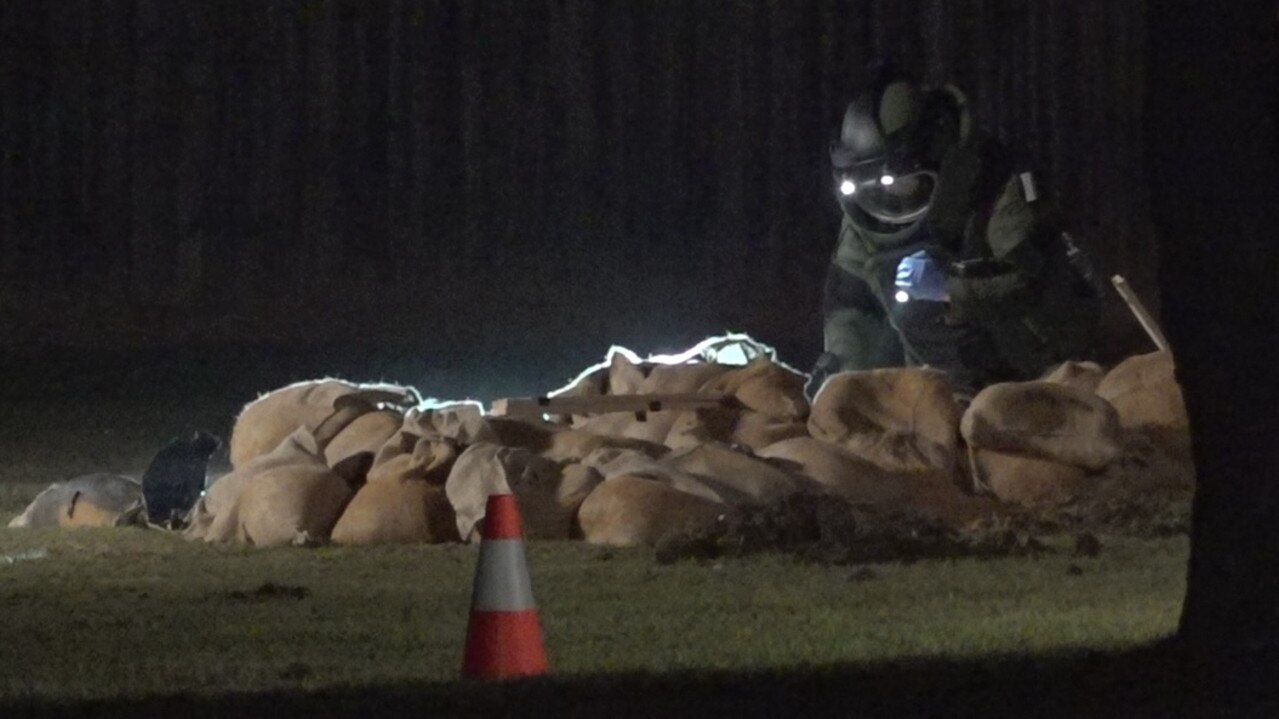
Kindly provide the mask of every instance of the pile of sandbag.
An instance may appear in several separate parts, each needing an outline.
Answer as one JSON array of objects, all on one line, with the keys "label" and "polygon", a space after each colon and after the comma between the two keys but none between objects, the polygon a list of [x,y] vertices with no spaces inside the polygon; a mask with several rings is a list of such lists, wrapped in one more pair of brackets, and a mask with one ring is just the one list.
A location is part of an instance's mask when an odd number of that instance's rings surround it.
[{"label": "pile of sandbag", "polygon": [[[406,388],[371,387],[331,380],[302,383],[272,392],[248,405],[238,418],[231,440],[233,470],[213,483],[193,510],[187,536],[212,541],[240,541],[262,546],[330,541],[341,544],[468,541],[476,539],[488,496],[499,491],[515,494],[529,539],[581,539],[612,545],[655,544],[664,537],[713,524],[734,507],[765,504],[802,491],[834,494],[849,502],[903,508],[922,505],[955,522],[971,521],[996,509],[994,501],[967,493],[955,469],[959,411],[939,374],[915,369],[868,374],[848,398],[830,389],[812,413],[803,393],[804,375],[776,361],[771,350],[746,338],[722,339],[675,358],[642,359],[620,348],[554,395],[585,397],[610,395],[712,393],[729,399],[712,409],[623,412],[518,419],[485,415],[476,403],[412,407],[416,394]],[[840,406],[855,399],[864,400],[860,416]]]},{"label": "pile of sandbag", "polygon": [[[529,539],[581,539],[613,545],[655,544],[664,537],[713,524],[734,507],[765,504],[799,492],[825,492],[850,502],[900,508],[923,506],[954,522],[970,521],[996,509],[993,500],[968,494],[955,470],[959,413],[940,374],[907,369],[873,374],[847,397],[830,388],[813,412],[802,391],[806,377],[776,360],[771,349],[742,336],[711,340],[677,357],[643,359],[619,347],[554,396],[713,394],[727,399],[713,408],[600,413],[519,419],[487,415],[474,402],[418,408],[411,389],[324,380],[296,384],[268,394],[248,405],[237,420],[231,440],[233,470],[213,483],[193,510],[187,536],[212,541],[240,541],[262,546],[330,541],[342,544],[467,541],[476,539],[488,495],[499,491],[515,494]],[[840,405],[865,399],[860,416]]]},{"label": "pile of sandbag", "polygon": [[1092,363],[1065,363],[1039,381],[992,385],[979,392],[962,418],[961,429],[975,486],[1009,504],[1032,508],[1057,507],[1096,493],[1101,488],[1115,496],[1130,495],[1125,488],[1139,485],[1144,492],[1168,489],[1189,491],[1193,478],[1189,447],[1189,425],[1170,354],[1158,352],[1130,357],[1107,371]]},{"label": "pile of sandbag", "polygon": [[211,483],[189,514],[188,538],[257,545],[473,542],[478,537],[488,495],[505,491],[515,495],[528,539],[571,539],[614,545],[656,545],[668,537],[701,533],[741,508],[765,506],[796,495],[832,497],[832,506],[874,508],[882,517],[909,511],[958,529],[1012,514],[1062,507],[1105,486],[1129,482],[1136,447],[1188,460],[1188,428],[1168,354],[1136,356],[1108,371],[1089,363],[1067,363],[1038,381],[993,385],[962,406],[942,373],[921,367],[838,373],[827,380],[810,405],[802,392],[806,376],[779,362],[771,349],[743,335],[709,339],[680,356],[642,358],[620,347],[551,396],[581,398],[621,395],[715,395],[726,399],[710,408],[552,415],[524,419],[486,414],[478,403],[426,404],[413,388],[328,379],[302,382],[268,393],[247,405],[237,419],[230,442],[231,471]]}]

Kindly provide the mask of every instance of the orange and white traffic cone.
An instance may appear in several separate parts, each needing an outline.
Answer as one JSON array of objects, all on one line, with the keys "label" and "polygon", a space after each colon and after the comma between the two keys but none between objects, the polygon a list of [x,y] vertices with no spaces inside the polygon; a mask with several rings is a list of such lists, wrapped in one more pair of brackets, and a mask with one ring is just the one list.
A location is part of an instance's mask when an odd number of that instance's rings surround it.
[{"label": "orange and white traffic cone", "polygon": [[495,494],[488,497],[482,531],[480,552],[474,581],[472,603],[461,674],[466,677],[494,679],[545,674],[547,667],[539,621],[531,590],[518,511],[512,494]]}]

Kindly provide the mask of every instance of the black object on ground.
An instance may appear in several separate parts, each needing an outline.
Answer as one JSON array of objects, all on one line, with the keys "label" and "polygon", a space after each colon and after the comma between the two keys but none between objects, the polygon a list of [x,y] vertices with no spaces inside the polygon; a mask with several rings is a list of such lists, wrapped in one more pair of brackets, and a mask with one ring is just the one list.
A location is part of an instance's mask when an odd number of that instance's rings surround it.
[{"label": "black object on ground", "polygon": [[207,468],[210,455],[222,444],[218,438],[205,432],[196,432],[190,436],[175,438],[155,455],[142,477],[143,492],[150,522],[174,529],[183,522],[188,512],[198,499],[205,486]]}]

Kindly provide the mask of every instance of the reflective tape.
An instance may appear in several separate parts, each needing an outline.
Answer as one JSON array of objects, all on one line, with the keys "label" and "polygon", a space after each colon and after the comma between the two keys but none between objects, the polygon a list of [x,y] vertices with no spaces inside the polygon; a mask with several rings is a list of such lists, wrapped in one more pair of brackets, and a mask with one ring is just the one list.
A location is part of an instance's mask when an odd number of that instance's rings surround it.
[{"label": "reflective tape", "polygon": [[519,612],[535,608],[522,540],[514,539],[487,539],[482,541],[473,589],[472,611],[484,611]]}]

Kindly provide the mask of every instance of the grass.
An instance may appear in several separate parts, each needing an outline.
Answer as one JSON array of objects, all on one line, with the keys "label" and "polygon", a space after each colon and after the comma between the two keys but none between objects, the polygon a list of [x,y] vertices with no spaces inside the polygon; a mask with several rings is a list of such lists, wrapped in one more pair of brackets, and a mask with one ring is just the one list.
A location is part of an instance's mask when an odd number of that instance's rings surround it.
[{"label": "grass", "polygon": [[[0,565],[0,594],[7,631],[0,647],[0,698],[57,701],[141,697],[179,693],[214,696],[230,692],[307,691],[393,682],[448,682],[457,679],[477,550],[462,546],[252,550],[191,543],[156,530],[32,530],[0,533],[0,555],[14,556],[45,549],[47,557]],[[529,546],[529,561],[549,656],[558,677],[691,671],[765,671],[922,657],[960,660],[999,654],[1055,654],[1081,649],[1129,650],[1173,631],[1184,583],[1185,540],[1134,541],[1114,539],[1097,559],[1071,558],[1067,552],[1035,559],[967,560],[876,566],[868,571],[807,565],[787,557],[768,555],[713,564],[686,562],[658,566],[648,550],[612,550],[572,543],[539,543]]]}]

